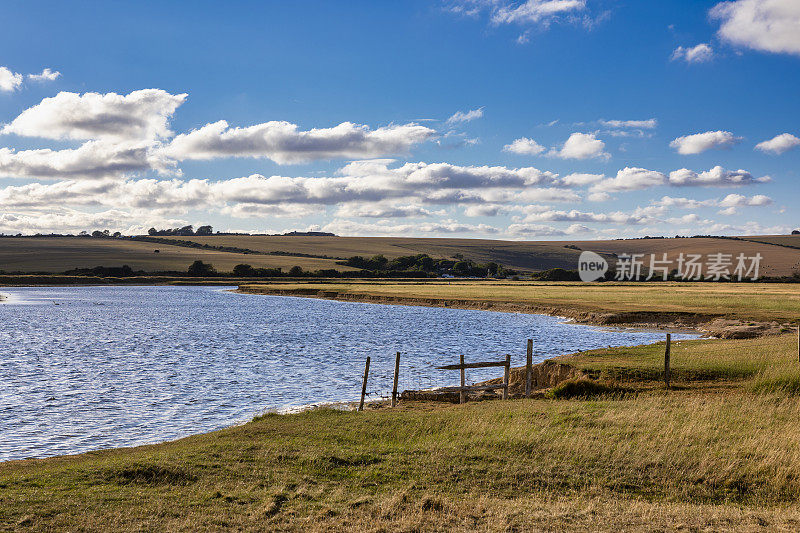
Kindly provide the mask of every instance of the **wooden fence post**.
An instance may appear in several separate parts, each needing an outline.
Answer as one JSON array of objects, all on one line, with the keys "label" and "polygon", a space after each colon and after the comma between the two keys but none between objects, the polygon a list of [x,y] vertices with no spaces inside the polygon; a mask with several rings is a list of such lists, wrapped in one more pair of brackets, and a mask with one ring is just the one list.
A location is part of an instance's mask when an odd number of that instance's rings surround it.
[{"label": "wooden fence post", "polygon": [[532,362],[533,340],[528,338],[527,345],[526,374],[525,394],[526,398],[530,397],[532,389]]},{"label": "wooden fence post", "polygon": [[398,383],[400,360],[400,352],[396,352],[396,356],[394,376],[393,387],[391,402],[391,407],[395,407],[397,402],[397,395]]},{"label": "wooden fence post", "polygon": [[800,326],[798,326],[798,336],[797,341],[798,341],[797,345],[798,349],[798,361],[800,361]]},{"label": "wooden fence post", "polygon": [[464,355],[460,355],[460,363],[461,367],[460,372],[460,386],[461,388],[459,398],[460,404],[464,404],[466,400],[466,393],[465,389],[466,383],[465,368],[463,367],[464,363]]},{"label": "wooden fence post", "polygon": [[360,403],[357,411],[363,411],[364,404],[367,385],[368,376],[370,363],[370,357],[368,356],[366,360],[365,370],[364,372],[362,388],[361,395]]},{"label": "wooden fence post", "polygon": [[666,337],[666,343],[664,363],[664,378],[666,387],[669,388],[670,386],[670,374],[671,338],[671,334],[667,332]]},{"label": "wooden fence post", "polygon": [[506,353],[506,358],[504,368],[503,392],[502,399],[507,401],[508,397],[509,388],[510,366],[510,361],[511,355]]}]

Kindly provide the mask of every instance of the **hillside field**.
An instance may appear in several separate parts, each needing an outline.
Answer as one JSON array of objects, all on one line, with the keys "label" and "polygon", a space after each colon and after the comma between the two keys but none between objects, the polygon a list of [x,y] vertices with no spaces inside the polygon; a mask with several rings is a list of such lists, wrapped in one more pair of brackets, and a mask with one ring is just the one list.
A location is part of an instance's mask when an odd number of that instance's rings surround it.
[{"label": "hillside field", "polygon": [[[450,258],[459,255],[480,263],[494,261],[518,271],[538,271],[556,268],[576,270],[580,253],[585,250],[598,252],[612,261],[615,254],[631,253],[668,255],[668,259],[675,261],[680,253],[705,255],[717,253],[752,256],[760,252],[762,258],[761,276],[789,276],[800,270],[800,236],[771,236],[743,237],[739,240],[715,238],[648,239],[592,241],[510,241],[477,239],[362,237],[275,236],[215,235],[204,237],[161,237],[175,241],[177,245],[113,239],[67,237],[32,237],[20,238],[0,237],[0,272],[61,272],[75,268],[130,265],[134,270],[155,271],[183,271],[196,259],[211,263],[218,271],[230,271],[236,264],[247,263],[257,267],[279,267],[286,270],[296,265],[306,270],[333,269],[346,270],[332,258],[342,259],[356,255],[367,256],[382,254],[389,258],[426,253],[435,258]],[[190,241],[214,247],[230,247],[259,253],[244,253],[180,246],[176,241]],[[307,257],[303,255],[329,257]]]}]

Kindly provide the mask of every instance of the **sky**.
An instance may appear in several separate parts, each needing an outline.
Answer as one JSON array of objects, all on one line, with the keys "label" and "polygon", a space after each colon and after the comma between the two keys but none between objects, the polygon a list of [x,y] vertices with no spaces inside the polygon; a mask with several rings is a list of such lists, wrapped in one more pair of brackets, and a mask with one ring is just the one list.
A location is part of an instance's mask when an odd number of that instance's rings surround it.
[{"label": "sky", "polygon": [[521,240],[573,240],[684,235],[779,234],[800,228],[800,2],[794,0],[677,1],[581,0],[228,1],[49,2],[5,0],[0,9],[0,234],[72,233],[107,229],[132,234],[170,227],[211,224],[215,230],[260,233],[325,230],[339,235],[491,238]]}]

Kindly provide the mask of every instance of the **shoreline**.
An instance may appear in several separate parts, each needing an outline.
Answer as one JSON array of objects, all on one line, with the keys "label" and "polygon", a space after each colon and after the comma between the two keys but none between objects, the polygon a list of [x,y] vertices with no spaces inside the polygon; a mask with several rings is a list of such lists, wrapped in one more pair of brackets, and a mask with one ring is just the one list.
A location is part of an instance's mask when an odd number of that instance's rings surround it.
[{"label": "shoreline", "polygon": [[563,318],[584,325],[654,329],[667,332],[698,332],[704,337],[712,337],[724,339],[745,339],[780,333],[781,324],[774,322],[756,322],[725,318],[724,314],[709,314],[688,312],[654,311],[610,312],[583,310],[565,306],[527,304],[518,302],[444,298],[389,296],[315,289],[311,288],[289,289],[275,289],[240,285],[234,292],[243,294],[300,297],[352,302],[425,307],[435,307],[545,315]]}]

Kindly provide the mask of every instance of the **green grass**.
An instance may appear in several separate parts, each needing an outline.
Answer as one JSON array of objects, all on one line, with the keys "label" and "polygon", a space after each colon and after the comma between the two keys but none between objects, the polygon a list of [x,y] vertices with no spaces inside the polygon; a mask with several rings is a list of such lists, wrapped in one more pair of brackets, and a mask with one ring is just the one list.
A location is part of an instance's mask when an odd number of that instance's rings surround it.
[{"label": "green grass", "polygon": [[559,399],[494,401],[453,405],[415,404],[360,413],[320,410],[291,415],[264,415],[245,425],[158,445],[88,453],[77,456],[0,464],[0,528],[42,530],[218,530],[223,529],[413,531],[540,529],[577,530],[672,529],[679,525],[689,529],[739,530],[748,526],[793,529],[800,525],[800,429],[800,405],[791,389],[759,386],[766,378],[785,377],[800,381],[793,335],[743,341],[681,341],[674,351],[675,370],[681,381],[676,391],[647,386],[625,395],[607,393],[656,375],[662,346],[607,350],[562,360],[603,374],[629,367],[601,390],[583,383],[564,386]]}]

